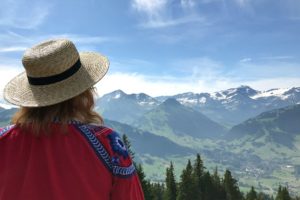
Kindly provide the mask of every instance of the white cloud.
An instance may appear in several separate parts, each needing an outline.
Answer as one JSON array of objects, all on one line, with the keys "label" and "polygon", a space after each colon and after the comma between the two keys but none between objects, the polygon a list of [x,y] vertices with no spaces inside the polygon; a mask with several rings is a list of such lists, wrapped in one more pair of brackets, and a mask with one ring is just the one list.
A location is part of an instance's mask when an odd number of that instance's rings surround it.
[{"label": "white cloud", "polygon": [[7,32],[2,32],[0,35],[0,40],[1,48],[6,49],[4,48],[19,47],[24,47],[28,45],[32,40],[28,37],[23,36],[15,32],[9,31],[5,31]]},{"label": "white cloud", "polygon": [[6,84],[14,77],[23,71],[25,70],[23,68],[16,65],[6,65],[0,64],[0,72],[1,76],[0,83],[0,99],[3,98],[3,90]]},{"label": "white cloud", "polygon": [[26,29],[32,29],[42,24],[45,20],[48,15],[49,15],[51,6],[49,2],[43,1],[30,1],[30,3],[27,2],[29,1],[21,0],[15,1],[7,0],[3,0],[1,1],[0,12],[0,26],[17,28]]},{"label": "white cloud", "polygon": [[200,0],[198,1],[202,3],[202,4],[206,4],[218,2],[223,4],[224,2],[225,1],[227,0]]},{"label": "white cloud", "polygon": [[168,2],[168,0],[133,0],[132,3],[132,7],[137,10],[137,11],[146,13],[149,17],[150,18],[156,18],[161,15],[161,13],[165,8]]},{"label": "white cloud", "polygon": [[243,63],[247,62],[251,62],[252,60],[252,58],[244,58],[239,61],[239,62]]},{"label": "white cloud", "polygon": [[247,85],[258,90],[266,90],[274,88],[281,88],[300,87],[300,78],[275,78],[259,79],[251,81],[245,81],[237,80],[221,77],[214,79],[214,81],[204,79],[191,79],[188,77],[173,77],[155,76],[157,77],[143,75],[139,74],[129,73],[112,73],[114,74],[109,74],[105,77],[96,85],[99,96],[101,96],[112,91],[120,89],[128,93],[139,93],[143,92],[152,96],[168,95],[172,95],[180,93],[189,92],[201,93],[202,92],[213,92],[227,89],[237,87],[241,85]]},{"label": "white cloud", "polygon": [[260,59],[265,60],[285,60],[292,59],[295,57],[291,56],[269,56],[265,57],[261,57]]},{"label": "white cloud", "polygon": [[6,47],[0,48],[0,53],[11,52],[16,52],[23,51],[27,48],[26,47],[20,46],[9,46],[11,47]]},{"label": "white cloud", "polygon": [[[205,19],[194,12],[192,12],[192,9],[196,4],[194,0],[182,0],[178,3],[179,2],[174,2],[170,0],[132,0],[131,7],[142,15],[142,18],[139,19],[143,22],[139,26],[143,28],[163,28],[167,27],[180,25],[188,23],[197,22],[205,22]],[[188,8],[190,12],[184,12],[178,16],[174,17],[175,15],[175,9],[177,6],[182,8],[183,10]],[[175,7],[174,4],[177,4]]]},{"label": "white cloud", "polygon": [[145,74],[131,73],[110,73],[97,85],[100,95],[119,89],[121,89],[128,93],[135,93],[144,92],[153,96],[179,94],[177,93],[190,92],[194,92],[198,93],[203,92],[212,92],[240,86],[241,85],[249,85],[249,86],[259,90],[265,90],[275,88],[300,87],[299,70],[299,66],[297,63],[267,62],[260,64],[253,62],[239,62],[231,69],[226,68],[223,64],[209,58],[195,58],[182,60],[178,60],[170,64],[177,76],[171,75],[166,76],[162,71],[161,75],[150,76]]},{"label": "white cloud", "polygon": [[[287,60],[291,60],[295,58],[292,56],[266,56],[264,57],[259,57],[255,59],[248,57],[241,59],[239,62],[243,64],[244,63],[255,62],[253,63],[258,62],[262,62],[262,61],[269,64],[271,62],[276,62],[278,63],[275,63],[277,66],[279,61],[280,62]],[[284,65],[284,63],[279,63],[282,65]],[[289,63],[288,64],[289,66]]]},{"label": "white cloud", "polygon": [[67,38],[71,40],[80,44],[97,44],[105,42],[117,41],[121,41],[121,38],[117,37],[94,35],[96,36],[86,35],[82,35],[69,33],[61,34],[55,34],[41,35],[35,36],[37,35],[24,36],[17,33],[13,32],[10,31],[5,34],[1,34],[0,37],[0,42],[13,43],[13,44],[18,43],[30,45],[35,44],[35,43],[54,38]]},{"label": "white cloud", "polygon": [[132,8],[141,14],[144,19],[143,18],[144,21],[138,26],[145,28],[154,28],[170,26],[175,24],[176,23],[171,20],[173,19],[167,19],[166,13],[168,0],[132,0]]},{"label": "white cloud", "polygon": [[131,73],[116,73],[112,74],[109,74],[102,80],[96,85],[99,95],[103,95],[104,94],[115,90],[120,89],[128,93],[138,93],[143,92],[153,96],[166,95],[170,95],[182,92],[191,91],[201,91],[204,87],[202,81],[191,83],[188,79],[184,78],[169,77],[159,76],[148,76],[139,74]]},{"label": "white cloud", "polygon": [[234,66],[232,68],[228,74],[232,77],[236,77],[240,79],[245,81],[250,80],[268,79],[283,78],[289,78],[300,77],[300,64],[296,62],[288,62],[284,59],[285,60],[277,59],[269,59],[271,60],[265,59],[256,59],[258,60],[253,60],[250,62],[241,62]]},{"label": "white cloud", "polygon": [[47,35],[42,37],[46,39],[53,38],[67,38],[76,43],[83,44],[98,44],[106,42],[119,41],[121,41],[121,39],[116,37],[98,36],[88,36],[84,35],[70,34],[60,34],[56,35]]},{"label": "white cloud", "polygon": [[[266,60],[264,64],[252,62],[238,63],[231,69],[227,69],[223,63],[204,57],[202,58],[196,58],[181,60],[177,60],[169,64],[173,71],[167,75],[162,70],[159,74],[151,75],[136,73],[130,73],[123,69],[119,72],[111,71],[96,85],[100,96],[118,89],[124,90],[127,93],[138,93],[143,92],[153,96],[168,95],[172,95],[185,92],[193,92],[197,93],[204,92],[213,92],[227,89],[237,87],[241,85],[247,85],[259,90],[267,90],[273,88],[277,88],[300,87],[299,65],[296,63],[278,62],[270,62]],[[19,62],[0,58],[0,60],[6,60],[6,63],[0,64],[0,73],[2,78],[0,80],[0,91],[2,91],[5,84],[12,78],[23,70]],[[151,65],[151,61],[137,60],[133,59],[128,61],[130,63],[139,63],[147,66]],[[124,65],[124,61],[114,61],[110,64],[116,68],[119,65]]]},{"label": "white cloud", "polygon": [[[203,76],[196,78],[196,76],[192,78],[189,76],[178,77],[172,76],[149,76],[136,73],[109,73],[96,85],[99,96],[120,89],[128,93],[138,93],[143,92],[153,96],[168,95],[172,95],[191,91],[196,93],[205,92],[213,92],[235,87],[242,85],[248,85],[259,90],[267,90],[273,88],[277,88],[300,87],[300,78],[284,77],[280,78],[263,78],[245,81],[227,77],[218,75],[210,71],[210,75],[207,75],[207,78]],[[0,66],[0,73],[3,77],[0,81],[0,89],[1,93],[0,98],[2,97],[2,91],[6,83],[12,78],[24,70],[13,66],[9,68]]]},{"label": "white cloud", "polygon": [[283,78],[277,77],[279,78],[272,78],[260,79],[252,81],[245,81],[243,85],[248,85],[252,87],[253,88],[263,91],[275,88],[287,88],[296,87],[300,87],[300,78],[286,77],[281,77]]},{"label": "white cloud", "polygon": [[197,22],[205,22],[205,18],[204,17],[194,16],[185,16],[187,17],[183,17],[174,19],[167,19],[159,18],[150,20],[142,24],[140,24],[140,27],[147,28],[162,28],[166,27],[175,26],[188,23]]},{"label": "white cloud", "polygon": [[195,0],[181,0],[181,4],[183,8],[190,8],[195,6],[196,4]]},{"label": "white cloud", "polygon": [[[102,43],[109,42],[122,42],[123,39],[119,37],[103,36],[96,35],[94,36],[87,35],[71,34],[57,34],[45,35],[41,35],[35,36],[37,35],[24,36],[17,33],[13,32],[10,32],[12,31],[0,34],[0,45],[1,43],[0,52],[0,56],[2,52],[3,53],[7,53],[22,52],[36,44],[46,40],[57,38],[65,38],[69,39],[74,42],[80,51],[90,50],[88,51],[90,51],[95,49],[97,45]],[[0,63],[1,65],[1,60]]]},{"label": "white cloud", "polygon": [[205,79],[206,81],[210,80],[214,80],[219,77],[220,77],[224,76],[222,75],[224,68],[223,64],[217,61],[211,59],[207,57],[201,57],[197,58],[191,58],[187,59],[175,60],[172,64],[177,71],[185,76],[189,76],[190,79]]}]

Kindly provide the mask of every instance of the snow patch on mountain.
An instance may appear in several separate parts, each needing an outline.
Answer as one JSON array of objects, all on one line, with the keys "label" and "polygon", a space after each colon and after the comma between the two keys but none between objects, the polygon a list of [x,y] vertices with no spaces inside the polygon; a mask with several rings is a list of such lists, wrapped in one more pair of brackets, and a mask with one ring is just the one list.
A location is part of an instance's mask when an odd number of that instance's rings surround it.
[{"label": "snow patch on mountain", "polygon": [[143,102],[138,102],[138,104],[142,106],[151,105],[157,105],[157,102],[151,101],[152,102],[145,101],[141,101]]},{"label": "snow patch on mountain", "polygon": [[182,98],[177,98],[177,102],[178,101],[182,104],[197,104],[198,103],[197,99],[193,99],[184,97]]},{"label": "snow patch on mountain", "polygon": [[215,92],[210,95],[212,99],[216,100],[220,101],[218,100],[223,100],[227,98],[226,95],[221,92]]},{"label": "snow patch on mountain", "polygon": [[121,96],[121,94],[119,93],[117,94],[113,97],[111,98],[115,99],[119,99]]},{"label": "snow patch on mountain", "polygon": [[203,103],[202,104],[206,103],[206,98],[205,97],[201,97],[199,100],[199,103]]},{"label": "snow patch on mountain", "polygon": [[[286,95],[284,94],[290,90],[291,90],[291,88],[287,88],[279,89],[281,88],[277,88],[273,89],[265,91],[260,92],[257,94],[253,96],[251,96],[251,98],[256,100],[260,98],[276,97],[282,99],[282,100],[286,100],[291,95]],[[298,91],[297,89],[297,92],[300,92],[300,90]]]}]

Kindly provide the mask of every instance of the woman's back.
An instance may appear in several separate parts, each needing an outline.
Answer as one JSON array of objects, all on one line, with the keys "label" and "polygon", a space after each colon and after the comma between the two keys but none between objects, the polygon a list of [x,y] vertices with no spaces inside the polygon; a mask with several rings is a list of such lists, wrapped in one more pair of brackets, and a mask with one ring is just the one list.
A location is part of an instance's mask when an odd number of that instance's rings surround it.
[{"label": "woman's back", "polygon": [[50,124],[50,134],[41,134],[38,136],[34,135],[29,129],[25,132],[20,128],[12,126],[6,129],[0,129],[0,199],[8,199],[12,200],[17,199],[43,200],[52,199],[58,200],[75,199],[101,199],[105,200],[112,199],[143,199],[143,195],[138,178],[135,172],[132,162],[125,149],[116,132],[111,129],[101,126],[87,125],[76,122],[72,122],[67,126],[68,133],[62,133],[66,131],[59,122]]},{"label": "woman's back", "polygon": [[84,199],[93,200],[140,200],[144,199],[141,186],[130,157],[118,134],[111,129],[91,124],[103,124],[103,119],[94,109],[94,90],[93,86],[103,78],[109,67],[109,60],[104,56],[95,52],[78,52],[73,42],[66,39],[51,39],[26,50],[23,56],[22,61],[25,71],[12,79],[5,87],[3,95],[7,101],[21,107],[13,117],[11,122],[16,125],[0,130],[0,199],[7,200],[80,200]]}]

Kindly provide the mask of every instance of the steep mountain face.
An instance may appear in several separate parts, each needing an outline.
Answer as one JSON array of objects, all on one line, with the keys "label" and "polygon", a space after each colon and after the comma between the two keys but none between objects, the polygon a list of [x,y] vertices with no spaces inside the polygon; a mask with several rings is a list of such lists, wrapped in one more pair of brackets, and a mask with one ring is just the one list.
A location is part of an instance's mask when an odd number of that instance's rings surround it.
[{"label": "steep mountain face", "polygon": [[131,123],[135,120],[140,117],[146,112],[158,105],[159,103],[157,100],[143,93],[137,94],[131,94],[129,95],[120,90],[118,90],[111,93],[107,94],[100,98],[96,102],[96,110],[102,114],[105,118],[122,122],[127,123]]},{"label": "steep mountain face", "polygon": [[148,130],[157,134],[164,135],[173,135],[184,136],[186,135],[198,138],[213,138],[218,137],[225,133],[225,128],[213,121],[208,118],[199,112],[185,106],[184,106],[174,99],[168,99],[156,108],[148,112],[135,123],[137,126],[145,130]]},{"label": "steep mountain face", "polygon": [[[213,120],[228,126],[232,126],[240,123],[265,111],[280,108],[298,103],[300,103],[300,88],[282,89],[274,89],[266,91],[258,91],[251,88],[247,86],[240,86],[242,87],[228,89],[223,91],[212,93],[199,93],[201,94],[187,93],[180,94],[170,97],[174,98],[182,104],[190,107],[204,114]],[[156,98],[161,101],[168,98],[170,98],[166,96],[162,97]]]},{"label": "steep mountain face", "polygon": [[293,143],[295,136],[300,135],[300,105],[294,105],[296,106],[291,106],[283,108],[265,112],[236,126],[231,129],[226,136],[226,138],[238,140],[244,137],[250,137],[258,139],[265,136],[268,141],[277,143],[278,144],[284,145],[290,148],[294,148]]},{"label": "steep mountain face", "polygon": [[[220,142],[219,145],[224,147],[224,152],[230,152],[235,153],[234,162],[230,165],[237,170],[247,182],[251,179],[255,182],[258,181],[262,184],[270,188],[275,186],[274,183],[289,183],[294,190],[295,191],[299,191],[299,176],[295,172],[299,167],[300,157],[299,159],[300,143],[300,104],[265,112],[238,125],[233,127],[226,136],[224,141]],[[241,162],[241,158],[245,158],[245,160]],[[240,167],[237,163],[241,163]]]},{"label": "steep mountain face", "polygon": [[114,121],[109,120],[105,120],[105,125],[109,127],[111,127],[117,131],[121,134],[126,134],[128,137],[132,145],[134,152],[138,153],[139,154],[149,154],[153,156],[164,157],[172,155],[178,155],[183,156],[195,153],[195,151],[186,147],[183,147],[169,140],[168,138],[156,135],[152,133],[145,131],[140,130],[131,126]]}]

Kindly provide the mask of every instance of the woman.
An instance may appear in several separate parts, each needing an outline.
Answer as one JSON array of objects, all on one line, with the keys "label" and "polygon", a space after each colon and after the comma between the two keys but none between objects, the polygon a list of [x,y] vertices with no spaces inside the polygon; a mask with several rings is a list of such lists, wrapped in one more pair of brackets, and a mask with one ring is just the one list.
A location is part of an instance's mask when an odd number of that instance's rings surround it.
[{"label": "woman", "polygon": [[130,157],[118,134],[113,130],[102,126],[103,120],[93,109],[94,103],[92,87],[106,74],[109,64],[107,58],[97,53],[87,52],[79,54],[71,40],[59,39],[44,42],[25,51],[22,61],[26,71],[9,81],[4,90],[4,98],[9,102],[21,107],[12,119],[13,125],[0,129],[0,199],[7,200],[26,199],[35,200],[84,200],[138,200],[143,199],[142,189]]}]

